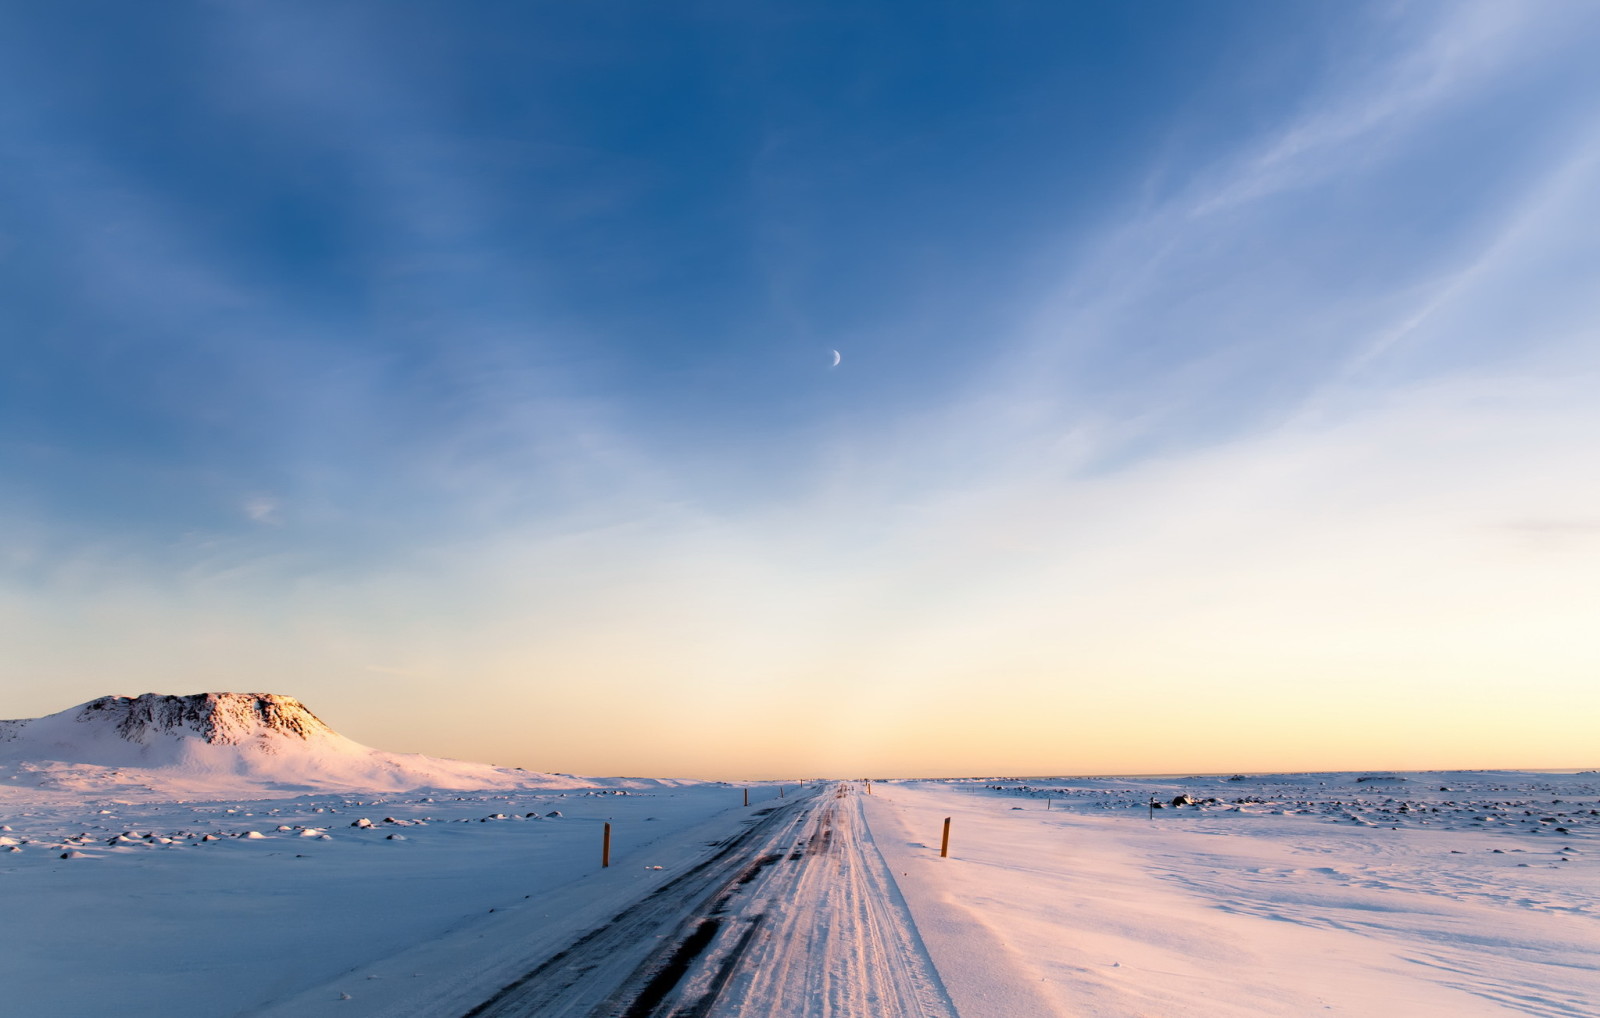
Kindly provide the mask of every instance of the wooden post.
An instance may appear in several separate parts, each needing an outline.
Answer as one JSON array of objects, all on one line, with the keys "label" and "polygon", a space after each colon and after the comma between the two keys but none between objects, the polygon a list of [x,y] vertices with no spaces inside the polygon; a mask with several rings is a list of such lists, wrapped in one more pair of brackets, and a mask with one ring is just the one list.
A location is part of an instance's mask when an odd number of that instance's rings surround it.
[{"label": "wooden post", "polygon": [[944,821],[940,857],[944,858],[948,856],[948,850],[951,818],[947,817]]},{"label": "wooden post", "polygon": [[783,798],[785,794],[784,786],[780,786],[780,798]]},{"label": "wooden post", "polygon": [[749,789],[745,787],[744,792],[744,806],[749,807]]},{"label": "wooden post", "polygon": [[611,844],[611,825],[608,821],[604,826],[602,853],[602,868],[609,867]]},{"label": "wooden post", "polygon": [[1052,800],[1047,797],[1047,811],[1050,811],[1052,806]]}]

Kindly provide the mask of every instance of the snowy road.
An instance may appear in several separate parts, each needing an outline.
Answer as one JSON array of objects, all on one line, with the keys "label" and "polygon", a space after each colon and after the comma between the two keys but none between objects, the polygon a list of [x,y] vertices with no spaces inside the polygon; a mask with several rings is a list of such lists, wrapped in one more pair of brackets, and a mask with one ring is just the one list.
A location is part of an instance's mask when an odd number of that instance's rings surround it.
[{"label": "snowy road", "polygon": [[780,1014],[800,1018],[866,1015],[895,1018],[955,1018],[956,1013],[920,941],[910,915],[873,840],[854,788],[841,785],[815,813],[803,854],[790,854],[791,865],[772,869],[768,879],[748,892],[745,914],[761,917],[760,929],[724,995],[706,1013],[709,1018],[754,1018]]},{"label": "snowy road", "polygon": [[871,1014],[885,1018],[955,1018],[955,1013],[873,841],[853,788],[841,783],[762,811],[756,822],[721,845],[715,854],[549,957],[466,1014],[465,1018],[654,1018],[734,1018],[780,1014],[794,1018]]}]

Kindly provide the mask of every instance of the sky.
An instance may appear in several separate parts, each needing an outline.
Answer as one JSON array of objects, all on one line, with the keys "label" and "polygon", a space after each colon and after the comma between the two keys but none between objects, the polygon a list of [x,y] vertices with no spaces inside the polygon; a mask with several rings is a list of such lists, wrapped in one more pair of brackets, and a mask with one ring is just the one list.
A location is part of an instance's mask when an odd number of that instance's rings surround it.
[{"label": "sky", "polygon": [[701,776],[1045,774],[1477,767],[1588,767],[1600,758],[1600,62],[1600,8],[1577,0],[1450,2],[648,3],[201,0],[136,4],[7,4],[0,68],[0,717],[38,717],[108,693],[254,691],[295,695],[343,734],[378,747],[561,772]]}]

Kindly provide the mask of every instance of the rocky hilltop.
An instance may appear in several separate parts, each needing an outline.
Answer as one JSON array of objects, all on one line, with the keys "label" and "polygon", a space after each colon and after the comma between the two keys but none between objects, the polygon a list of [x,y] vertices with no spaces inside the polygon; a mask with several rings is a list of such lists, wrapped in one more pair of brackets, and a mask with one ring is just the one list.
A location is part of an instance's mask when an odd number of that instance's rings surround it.
[{"label": "rocky hilltop", "polygon": [[99,719],[114,721],[117,732],[126,740],[143,743],[159,735],[196,735],[206,743],[236,745],[259,735],[274,735],[305,740],[337,734],[295,698],[276,694],[246,693],[203,693],[186,695],[145,694],[135,697],[105,696],[80,706],[79,721],[92,722]]},{"label": "rocky hilltop", "polygon": [[104,696],[45,718],[0,721],[0,784],[85,793],[123,794],[144,792],[194,796],[313,791],[502,788],[539,786],[555,781],[548,775],[412,754],[391,753],[364,746],[338,733],[293,697],[266,693],[213,692],[181,695]]}]

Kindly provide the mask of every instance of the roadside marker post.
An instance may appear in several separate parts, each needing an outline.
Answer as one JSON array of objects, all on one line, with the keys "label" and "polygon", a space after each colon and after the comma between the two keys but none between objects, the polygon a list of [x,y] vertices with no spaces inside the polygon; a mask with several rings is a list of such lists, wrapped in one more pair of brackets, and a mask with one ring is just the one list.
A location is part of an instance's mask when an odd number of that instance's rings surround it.
[{"label": "roadside marker post", "polygon": [[943,832],[940,855],[941,858],[947,858],[948,852],[951,818],[948,817],[944,819]]},{"label": "roadside marker post", "polygon": [[602,868],[609,867],[610,862],[611,840],[611,824],[608,822],[604,824],[602,851]]},{"label": "roadside marker post", "polygon": [[749,806],[749,789],[745,787],[744,792],[744,806],[747,807]]}]

